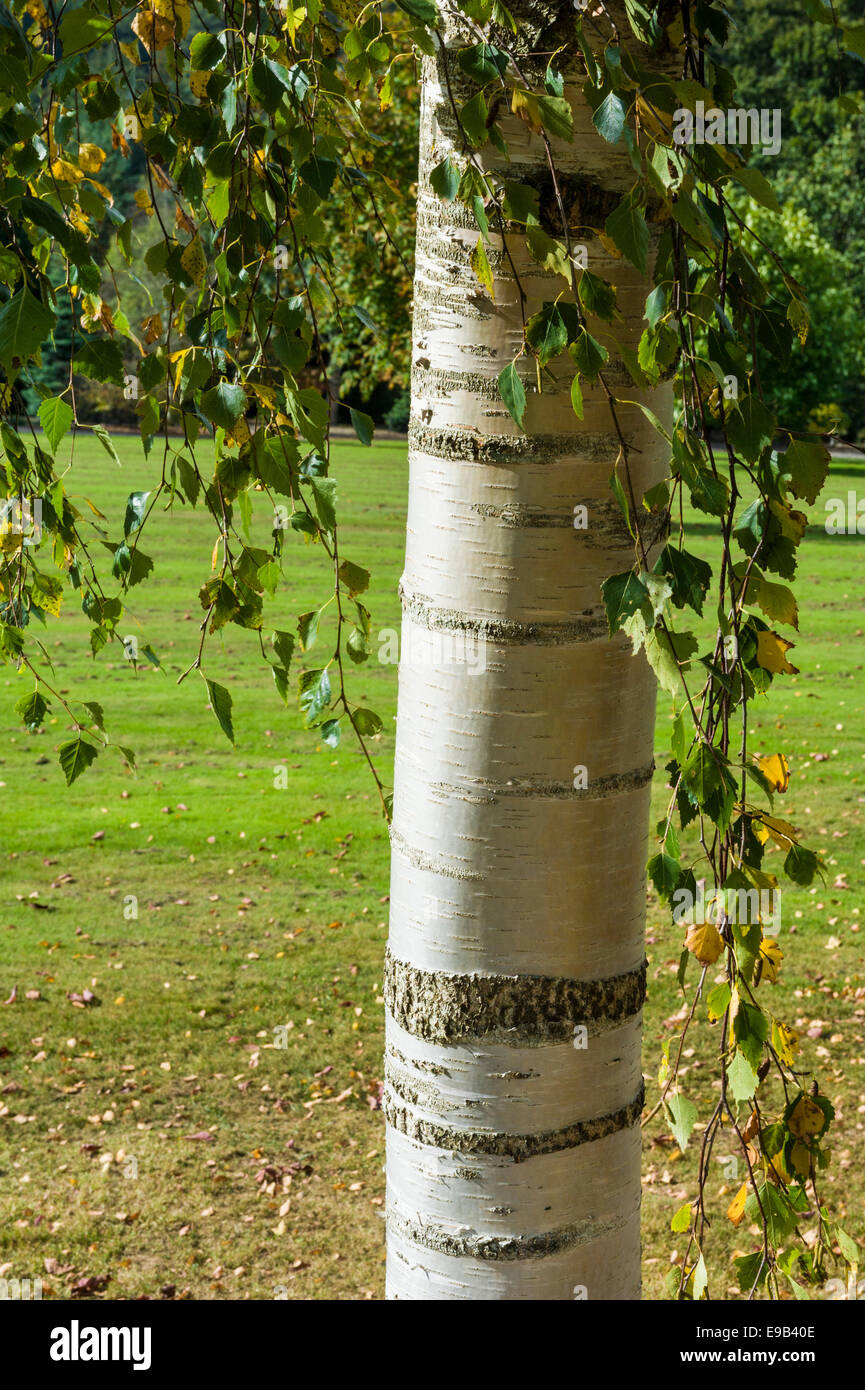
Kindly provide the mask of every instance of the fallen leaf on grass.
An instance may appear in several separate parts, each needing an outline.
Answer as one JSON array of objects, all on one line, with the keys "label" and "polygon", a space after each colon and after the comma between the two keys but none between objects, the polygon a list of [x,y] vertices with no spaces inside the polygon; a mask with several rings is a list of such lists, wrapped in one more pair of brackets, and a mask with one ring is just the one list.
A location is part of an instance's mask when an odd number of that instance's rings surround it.
[{"label": "fallen leaf on grass", "polygon": [[70,1298],[82,1297],[103,1291],[111,1279],[109,1275],[92,1275],[79,1278],[70,1284]]}]

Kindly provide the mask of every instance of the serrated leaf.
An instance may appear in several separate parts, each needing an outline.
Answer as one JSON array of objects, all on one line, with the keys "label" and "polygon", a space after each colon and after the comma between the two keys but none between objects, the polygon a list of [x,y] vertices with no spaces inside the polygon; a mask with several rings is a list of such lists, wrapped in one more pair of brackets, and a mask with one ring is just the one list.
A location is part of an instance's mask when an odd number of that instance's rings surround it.
[{"label": "serrated leaf", "polygon": [[697,1118],[697,1110],[695,1105],[683,1095],[674,1095],[664,1102],[671,1131],[680,1149],[685,1152],[692,1132],[692,1127]]},{"label": "serrated leaf", "polygon": [[606,220],[605,231],[615,245],[644,276],[648,275],[647,258],[650,239],[648,226],[642,210],[635,202],[632,195],[628,195]]},{"label": "serrated leaf", "polygon": [[599,133],[608,143],[615,144],[621,137],[626,123],[627,109],[623,101],[616,93],[611,91],[604,98],[594,111],[592,119],[595,127]]},{"label": "serrated leaf", "polygon": [[91,743],[86,741],[80,736],[63,744],[58,751],[59,761],[65,776],[67,786],[71,785],[84,770],[93,763],[98,755],[98,749]]},{"label": "serrated leaf", "polygon": [[690,1228],[692,1213],[691,1203],[684,1203],[674,1214],[670,1223],[670,1228],[673,1233],[684,1233]]},{"label": "serrated leaf", "polygon": [[247,404],[244,388],[240,384],[223,381],[202,394],[200,403],[202,412],[214,425],[230,431],[245,412]]},{"label": "serrated leaf", "polygon": [[606,611],[610,636],[623,626],[624,621],[636,612],[648,598],[648,590],[640,577],[631,570],[610,577],[602,582],[601,589]]},{"label": "serrated leaf", "polygon": [[786,479],[790,491],[794,496],[811,504],[815,503],[828,475],[831,459],[829,451],[824,445],[800,440],[793,440],[784,454],[778,456],[781,475]]},{"label": "serrated leaf", "polygon": [[0,364],[4,367],[9,378],[14,379],[13,363],[17,361],[22,363],[35,354],[55,325],[56,315],[24,287],[0,308]]},{"label": "serrated leaf", "polygon": [[526,395],[523,383],[516,369],[515,361],[505,367],[498,377],[498,386],[501,397],[509,412],[517,425],[521,428],[526,408]]},{"label": "serrated leaf", "polygon": [[329,675],[327,667],[303,672],[300,677],[298,691],[299,706],[306,717],[307,723],[311,724],[320,713],[330,705],[332,695]]},{"label": "serrated leaf", "polygon": [[479,236],[472,254],[471,261],[472,268],[480,283],[487,291],[492,300],[494,297],[494,284],[492,271],[484,244],[483,238]]},{"label": "serrated leaf", "polygon": [[235,741],[235,737],[232,716],[232,698],[230,692],[223,685],[205,678],[212,710],[219,724],[226,736],[233,744]]},{"label": "serrated leaf", "polygon": [[40,423],[52,451],[55,452],[58,444],[70,428],[74,417],[73,411],[66,401],[56,397],[47,399],[40,404],[38,412]]},{"label": "serrated leaf", "polygon": [[686,947],[696,958],[701,964],[708,965],[714,964],[723,951],[723,942],[716,925],[712,922],[707,922],[689,924],[686,933]]},{"label": "serrated leaf", "polygon": [[42,725],[49,706],[39,690],[34,690],[17,701],[15,707],[16,712],[28,730],[34,730]]},{"label": "serrated leaf", "polygon": [[733,1098],[738,1103],[742,1103],[752,1098],[756,1091],[759,1082],[756,1072],[741,1051],[737,1050],[734,1056],[727,1066],[726,1071],[728,1087]]}]

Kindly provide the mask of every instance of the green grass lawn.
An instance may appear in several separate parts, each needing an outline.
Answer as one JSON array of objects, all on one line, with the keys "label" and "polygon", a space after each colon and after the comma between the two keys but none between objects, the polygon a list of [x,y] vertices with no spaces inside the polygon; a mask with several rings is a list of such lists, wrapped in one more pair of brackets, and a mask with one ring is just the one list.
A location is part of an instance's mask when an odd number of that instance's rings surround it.
[{"label": "green grass lawn", "polygon": [[[137,750],[135,776],[110,749],[68,790],[55,760],[69,723],[57,707],[43,734],[23,733],[12,708],[30,681],[8,674],[0,688],[2,883],[0,997],[18,996],[0,1010],[0,1275],[44,1278],[45,1294],[63,1298],[74,1285],[115,1298],[381,1298],[383,1286],[383,1124],[378,1104],[382,1035],[381,966],[387,919],[388,839],[372,777],[348,737],[337,751],[320,744],[280,701],[251,634],[232,627],[208,640],[205,671],[232,690],[237,743],[232,749],[215,722],[199,675],[175,682],[196,655],[201,614],[196,592],[209,576],[213,535],[207,514],[179,508],[149,522],[143,547],[157,562],[154,577],[132,592],[125,629],[158,652],[163,669],[131,665],[113,647],[90,659],[85,619],[71,607],[47,635],[59,691],[104,704],[111,739]],[[863,539],[826,536],[819,507],[801,558],[801,642],[792,657],[802,674],[780,681],[755,720],[754,751],[785,751],[793,770],[790,790],[777,806],[825,856],[828,887],[783,893],[782,977],[774,989],[777,1014],[802,1029],[805,1065],[819,1068],[839,1116],[826,1197],[852,1234],[862,1234],[862,1131],[865,1118],[865,974],[858,930],[865,878],[862,712]],[[339,443],[333,465],[342,505],[341,556],[372,570],[373,631],[400,625],[396,586],[402,563],[407,472],[404,444],[389,441],[367,449]],[[645,1295],[659,1298],[675,1244],[668,1221],[692,1190],[692,1150],[679,1156],[656,1120],[646,1130]],[[660,1040],[675,1034],[682,998],[675,983],[681,942],[650,898],[645,1068],[653,1105]],[[132,438],[120,438],[121,469],[87,439],[76,444],[73,490],[118,520],[129,492],[154,486],[161,465]],[[294,631],[296,614],[326,598],[329,579],[322,551],[289,532],[284,565],[292,595],[282,591],[272,624]],[[374,658],[351,672],[351,695],[384,719],[375,754],[381,777],[389,782],[397,671]],[[714,1296],[733,1296],[729,1255],[753,1248],[753,1237],[722,1217],[735,1187],[717,1164]],[[690,1097],[708,1114],[716,1030],[702,1023],[687,1062]],[[827,496],[863,486],[859,466],[836,463]],[[665,743],[670,701],[659,702],[659,750]],[[99,1002],[78,1008],[67,996],[88,988]],[[287,1025],[287,1048],[273,1047],[277,1026]],[[270,525],[263,511],[252,528],[263,539]],[[662,772],[656,780],[657,815],[664,797]]]}]

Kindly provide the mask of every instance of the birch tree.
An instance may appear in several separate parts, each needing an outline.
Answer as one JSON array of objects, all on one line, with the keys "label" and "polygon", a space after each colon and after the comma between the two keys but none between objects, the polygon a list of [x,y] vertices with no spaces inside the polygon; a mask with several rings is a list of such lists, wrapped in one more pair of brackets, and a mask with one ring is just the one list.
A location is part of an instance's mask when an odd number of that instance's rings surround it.
[{"label": "birch tree", "polygon": [[[624,437],[639,460],[631,479],[640,496],[666,473],[662,442],[635,402],[639,397],[669,417],[669,391],[637,393],[620,357],[612,355],[585,390],[580,420],[571,402],[577,371],[548,316],[539,375],[523,354],[524,326],[553,301],[561,314],[580,302],[551,267],[534,259],[517,225],[492,226],[486,240],[469,207],[436,196],[436,169],[465,166],[532,192],[539,236],[552,240],[563,207],[574,275],[606,280],[619,308],[621,340],[635,353],[642,330],[648,280],[596,233],[634,184],[630,156],[602,139],[582,90],[586,65],[574,40],[571,4],[514,6],[524,87],[542,87],[546,56],[568,44],[558,60],[574,131],[547,135],[528,105],[499,119],[508,157],[492,146],[476,157],[458,114],[480,87],[456,60],[473,35],[455,14],[435,56],[424,59],[414,317],[410,483],[394,801],[385,1106],[388,1121],[389,1291],[394,1298],[574,1298],[635,1298],[639,1292],[640,1118],[643,1094],[640,1050],[648,809],[653,762],[655,676],[622,632],[609,640],[600,583],[630,562],[634,543],[610,487]],[[499,394],[502,374],[511,404],[526,393],[517,424]],[[609,393],[624,386],[632,401],[610,409]],[[482,256],[490,263],[482,286],[475,271]]]},{"label": "birch tree", "polygon": [[[825,447],[787,428],[762,397],[760,357],[786,358],[809,334],[807,291],[774,257],[772,285],[752,259],[740,198],[777,209],[769,182],[747,162],[763,116],[729,109],[735,80],[719,59],[730,21],[722,5],[621,0],[445,0],[285,5],[145,0],[130,17],[110,0],[70,5],[14,0],[0,28],[0,356],[6,525],[0,547],[0,652],[25,688],[15,707],[28,730],[57,716],[66,727],[56,757],[68,784],[112,752],[133,763],[135,752],[113,741],[110,712],[57,686],[38,626],[81,602],[94,656],[124,642],[125,617],[155,565],[142,547],[162,508],[203,506],[214,528],[200,589],[200,632],[180,679],[203,679],[217,730],[235,740],[231,693],[214,675],[211,638],[229,623],[247,630],[268,664],[278,699],[295,701],[318,743],[333,749],[345,734],[368,764],[392,827],[391,931],[386,965],[389,1295],[395,1299],[636,1299],[640,1290],[639,1177],[646,872],[670,915],[687,1009],[662,1059],[651,1107],[682,1149],[700,1131],[694,1190],[671,1223],[683,1246],[669,1272],[672,1297],[708,1298],[709,1164],[722,1125],[734,1137],[746,1176],[725,1217],[760,1233],[734,1264],[743,1293],[799,1296],[857,1248],[824,1211],[817,1178],[830,1159],[831,1104],[797,1062],[798,1037],[771,999],[784,955],[753,895],[815,880],[821,862],[773,805],[791,781],[783,749],[751,749],[748,709],[794,667],[796,551],[830,464]],[[379,333],[361,294],[365,278],[404,274],[406,187],[390,172],[380,119],[409,89],[422,63],[409,497],[398,724],[392,797],[380,755],[383,721],[355,696],[351,672],[370,657],[375,577],[344,552],[328,398],[350,342],[345,316]],[[147,469],[120,518],[82,503],[61,453],[72,429],[90,428],[112,458],[111,433],[78,417],[76,381],[133,389]],[[290,631],[267,623],[294,544],[320,547],[325,595]],[[686,1040],[699,1019],[713,1032],[718,1100],[700,1116],[679,1068]],[[673,704],[663,818],[648,826],[656,680]],[[122,279],[139,254],[162,297],[143,321],[130,321]],[[109,145],[142,174],[132,212],[99,177]],[[48,385],[37,372],[68,300],[68,385]],[[847,52],[865,54],[865,25],[840,21],[830,4],[809,0],[809,17],[836,30]],[[685,504],[715,531],[714,566],[693,553]],[[696,916],[697,874],[722,896],[716,919]],[[372,445],[373,421],[351,411],[358,439]],[[146,640],[135,659],[160,662]]]}]

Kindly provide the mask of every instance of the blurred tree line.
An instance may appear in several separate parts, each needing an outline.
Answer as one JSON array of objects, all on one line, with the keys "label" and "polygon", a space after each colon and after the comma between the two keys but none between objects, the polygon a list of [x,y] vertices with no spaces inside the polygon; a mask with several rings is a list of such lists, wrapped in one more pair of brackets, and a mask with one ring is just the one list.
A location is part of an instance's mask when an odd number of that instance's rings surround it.
[{"label": "blurred tree line", "polygon": [[[836,30],[814,23],[811,0],[730,0],[731,40],[720,59],[736,76],[736,105],[782,110],[782,144],[776,157],[755,150],[753,162],[771,178],[783,209],[780,216],[743,197],[737,205],[754,229],[753,256],[762,272],[772,260],[760,242],[768,242],[811,293],[812,326],[804,346],[793,333],[762,382],[764,393],[786,426],[865,437],[865,224],[865,119],[850,107],[864,86],[862,58],[839,50]],[[319,255],[304,270],[311,280],[326,276],[341,286],[340,299],[353,307],[320,325],[325,352],[316,381],[346,405],[363,406],[377,422],[402,430],[407,425],[417,148],[418,96],[416,73],[407,64],[393,67],[365,121],[375,133],[382,154],[374,166],[360,161],[353,176],[375,195],[357,201],[358,217],[363,219],[365,256],[348,255],[338,218],[323,211],[325,230]],[[106,303],[117,302],[116,285],[134,333],[146,325],[151,343],[159,321],[157,280],[147,265],[151,220],[161,210],[139,194],[144,164],[141,146],[124,139],[96,114],[82,113],[82,137],[109,151],[98,177],[115,197],[114,221],[127,221],[130,264],[106,265],[102,293]],[[45,393],[55,395],[67,388],[73,344],[88,336],[77,314],[75,288],[58,284],[58,326],[33,376]],[[75,377],[78,418],[137,426],[134,390]],[[838,0],[837,8],[848,18],[858,18],[855,0]],[[28,387],[23,394],[28,411],[38,407],[39,393]],[[289,294],[300,288],[275,279],[274,292]],[[174,202],[165,194],[164,215],[174,216]]]}]

